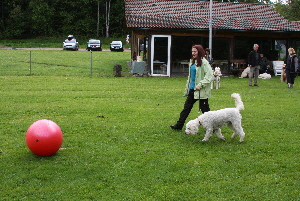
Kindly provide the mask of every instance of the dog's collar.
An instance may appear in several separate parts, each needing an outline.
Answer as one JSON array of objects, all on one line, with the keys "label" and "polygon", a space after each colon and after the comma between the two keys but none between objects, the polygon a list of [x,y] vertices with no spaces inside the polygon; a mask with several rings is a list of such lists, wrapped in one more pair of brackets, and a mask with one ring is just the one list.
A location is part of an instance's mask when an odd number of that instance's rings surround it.
[{"label": "dog's collar", "polygon": [[201,125],[201,123],[199,119],[197,118],[199,125]]}]

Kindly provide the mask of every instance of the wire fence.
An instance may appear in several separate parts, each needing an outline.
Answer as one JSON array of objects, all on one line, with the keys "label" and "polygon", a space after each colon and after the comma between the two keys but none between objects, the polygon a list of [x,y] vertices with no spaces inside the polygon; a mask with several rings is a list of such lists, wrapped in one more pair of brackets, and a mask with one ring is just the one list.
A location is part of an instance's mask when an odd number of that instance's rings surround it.
[{"label": "wire fence", "polygon": [[95,52],[83,51],[73,51],[51,50],[0,50],[0,76],[72,76],[100,76],[98,77],[107,76],[114,76],[114,66],[118,64],[122,66],[122,74],[126,75],[130,70],[127,65],[128,61],[130,61],[130,52],[121,52],[99,51]]}]

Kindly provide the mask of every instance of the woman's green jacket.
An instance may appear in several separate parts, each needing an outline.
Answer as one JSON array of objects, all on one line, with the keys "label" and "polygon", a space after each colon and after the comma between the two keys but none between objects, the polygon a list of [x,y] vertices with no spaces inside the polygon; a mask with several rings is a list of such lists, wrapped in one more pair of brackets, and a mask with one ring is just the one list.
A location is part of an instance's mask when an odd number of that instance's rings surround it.
[{"label": "woman's green jacket", "polygon": [[[196,86],[199,86],[200,88],[200,99],[206,99],[210,98],[211,94],[211,82],[214,80],[213,71],[208,61],[204,58],[203,57],[201,66],[197,67],[196,68],[196,76],[194,90],[195,90],[194,95],[194,99],[199,99],[199,90],[196,90]],[[187,96],[189,91],[190,75],[190,67],[189,69],[189,75],[187,81],[184,95]],[[189,68],[193,63],[193,60],[191,59],[189,64]]]}]

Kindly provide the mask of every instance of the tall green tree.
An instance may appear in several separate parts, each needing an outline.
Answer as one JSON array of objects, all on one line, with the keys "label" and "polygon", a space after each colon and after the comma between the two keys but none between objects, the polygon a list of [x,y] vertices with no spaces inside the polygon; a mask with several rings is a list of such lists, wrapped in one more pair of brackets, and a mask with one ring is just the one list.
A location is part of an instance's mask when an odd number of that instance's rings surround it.
[{"label": "tall green tree", "polygon": [[28,5],[30,0],[1,0],[1,13],[0,24],[1,22],[0,31],[0,36],[1,38],[6,37],[12,37],[19,38],[24,36],[25,35],[29,35],[28,30],[28,25],[30,24],[30,20],[28,16]]},{"label": "tall green tree", "polygon": [[[72,34],[76,36],[97,37],[113,35],[114,36],[120,36],[123,34],[124,10],[124,0],[74,0],[70,1],[60,0],[1,0],[0,7],[0,38],[24,38],[42,36],[59,36]],[[106,9],[106,2],[110,2],[110,9],[108,13]]]},{"label": "tall green tree", "polygon": [[117,37],[121,35],[125,36],[125,31],[124,33],[125,28],[125,21],[124,17],[125,9],[124,11],[125,6],[124,4],[124,0],[113,0],[111,6],[111,16],[113,16],[110,20],[111,27],[110,28],[110,32],[113,37]]},{"label": "tall green tree", "polygon": [[110,22],[111,5],[111,0],[107,0],[105,5],[107,6],[105,6],[106,8],[105,12],[106,16],[106,38],[110,37],[109,36]]},{"label": "tall green tree", "polygon": [[285,1],[281,1],[275,4],[274,5],[276,11],[282,15],[282,16],[291,21],[300,21],[300,14],[299,10],[300,6],[300,0],[291,0],[286,3]]},{"label": "tall green tree", "polygon": [[55,15],[55,9],[48,4],[47,1],[41,0],[31,0],[29,4],[29,8],[31,15],[31,21],[32,25],[31,28],[31,32],[33,35],[44,36],[51,35],[55,33],[55,30],[53,30],[53,21],[50,19],[53,19]]}]

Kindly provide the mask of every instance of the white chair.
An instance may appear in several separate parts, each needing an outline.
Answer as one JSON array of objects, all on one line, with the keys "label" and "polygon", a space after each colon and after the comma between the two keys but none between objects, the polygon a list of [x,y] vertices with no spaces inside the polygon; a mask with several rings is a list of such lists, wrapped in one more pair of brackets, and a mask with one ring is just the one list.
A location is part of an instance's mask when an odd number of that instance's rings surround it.
[{"label": "white chair", "polygon": [[273,61],[273,68],[275,76],[281,75],[282,74],[282,70],[284,63],[284,61]]}]

